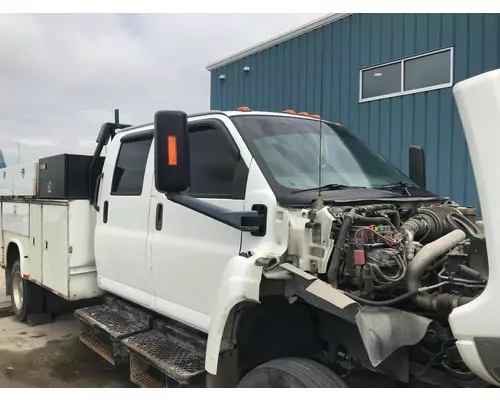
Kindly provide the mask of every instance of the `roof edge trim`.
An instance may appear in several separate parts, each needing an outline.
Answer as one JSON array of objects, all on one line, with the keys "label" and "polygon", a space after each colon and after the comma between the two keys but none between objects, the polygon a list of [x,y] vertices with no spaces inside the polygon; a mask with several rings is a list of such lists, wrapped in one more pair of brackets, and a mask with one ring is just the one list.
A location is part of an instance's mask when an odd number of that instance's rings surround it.
[{"label": "roof edge trim", "polygon": [[272,38],[257,44],[206,66],[207,71],[212,71],[221,67],[269,48],[324,26],[332,22],[339,20],[352,14],[353,13],[333,13],[335,14],[330,14],[298,27]]}]

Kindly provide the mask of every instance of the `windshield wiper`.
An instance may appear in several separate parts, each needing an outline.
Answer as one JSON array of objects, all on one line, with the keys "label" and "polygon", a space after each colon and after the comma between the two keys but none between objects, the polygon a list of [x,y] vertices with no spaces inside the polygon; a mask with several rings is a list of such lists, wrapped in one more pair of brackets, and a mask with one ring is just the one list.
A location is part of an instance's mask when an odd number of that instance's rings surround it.
[{"label": "windshield wiper", "polygon": [[320,187],[316,187],[304,189],[293,190],[292,193],[298,193],[310,191],[336,190],[349,189],[366,189],[366,187],[362,186],[352,186],[341,184],[327,184]]},{"label": "windshield wiper", "polygon": [[411,197],[411,193],[408,190],[409,186],[415,188],[416,186],[409,184],[406,182],[402,181],[398,181],[398,182],[388,184],[379,186],[377,186],[377,188],[384,189],[399,188],[403,189],[403,194]]}]

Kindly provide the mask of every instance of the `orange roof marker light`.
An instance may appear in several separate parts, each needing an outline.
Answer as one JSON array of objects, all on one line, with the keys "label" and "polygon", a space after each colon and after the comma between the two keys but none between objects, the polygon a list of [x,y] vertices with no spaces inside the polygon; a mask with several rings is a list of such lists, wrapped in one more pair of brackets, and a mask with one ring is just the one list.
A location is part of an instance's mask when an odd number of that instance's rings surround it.
[{"label": "orange roof marker light", "polygon": [[251,110],[250,108],[246,106],[241,106],[243,107],[239,107],[235,110],[245,112],[250,112]]},{"label": "orange roof marker light", "polygon": [[312,118],[319,119],[321,119],[321,116],[317,114],[313,114],[309,116]]},{"label": "orange roof marker light", "polygon": [[281,111],[284,113],[291,114],[295,114],[297,113],[293,110],[289,109]]},{"label": "orange roof marker light", "polygon": [[309,117],[310,115],[309,113],[305,112],[301,112],[297,113],[298,115],[305,116]]}]

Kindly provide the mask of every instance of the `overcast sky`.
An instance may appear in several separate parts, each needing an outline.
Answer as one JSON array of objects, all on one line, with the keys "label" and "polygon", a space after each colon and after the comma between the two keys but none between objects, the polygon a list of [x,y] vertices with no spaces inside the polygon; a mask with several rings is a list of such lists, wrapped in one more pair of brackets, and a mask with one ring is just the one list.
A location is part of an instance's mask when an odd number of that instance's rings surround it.
[{"label": "overcast sky", "polygon": [[17,162],[19,141],[21,163],[32,161],[40,157],[61,153],[92,153],[100,124],[113,119],[113,108],[120,108],[122,122],[135,124],[151,121],[157,109],[180,109],[190,112],[202,111],[209,108],[209,72],[204,68],[207,64],[318,18],[323,14],[152,14],[64,15],[0,15],[0,145],[9,166]]}]

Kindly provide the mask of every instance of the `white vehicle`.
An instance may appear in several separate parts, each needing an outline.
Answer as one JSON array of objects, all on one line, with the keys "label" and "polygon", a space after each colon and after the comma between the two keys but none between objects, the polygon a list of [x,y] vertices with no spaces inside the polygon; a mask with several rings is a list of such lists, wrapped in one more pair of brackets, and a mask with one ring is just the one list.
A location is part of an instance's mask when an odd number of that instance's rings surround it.
[{"label": "white vehicle", "polygon": [[[130,377],[138,386],[346,387],[342,374],[357,368],[383,374],[404,382],[417,379],[439,386],[500,385],[500,320],[494,316],[500,300],[500,261],[496,243],[500,238],[500,208],[496,206],[495,164],[500,120],[500,69],[457,84],[454,91],[464,126],[479,189],[485,233],[472,210],[425,190],[425,168],[422,148],[410,148],[410,179],[342,126],[314,118],[281,113],[243,111],[206,113],[187,117],[183,112],[159,111],[153,123],[129,127],[109,123],[102,126],[93,160],[87,160],[86,176],[75,166],[76,180],[66,165],[56,177],[50,171],[55,159],[39,160],[36,197],[13,195],[2,199],[2,244],[4,265],[16,315],[22,320],[43,312],[44,287],[69,300],[106,296],[100,304],[79,309],[74,313],[83,325],[82,341],[113,364],[126,360],[130,363]],[[76,195],[79,186],[69,188],[73,181],[87,188]],[[107,144],[106,158],[99,156]]]}]

